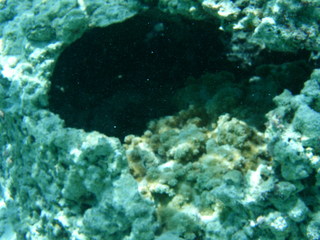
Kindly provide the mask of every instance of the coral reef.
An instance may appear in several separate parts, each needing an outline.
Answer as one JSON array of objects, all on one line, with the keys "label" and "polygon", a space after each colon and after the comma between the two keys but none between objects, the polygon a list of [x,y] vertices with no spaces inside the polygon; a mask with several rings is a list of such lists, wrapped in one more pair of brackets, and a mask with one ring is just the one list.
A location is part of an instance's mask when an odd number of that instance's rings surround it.
[{"label": "coral reef", "polygon": [[[157,215],[164,231],[174,231],[177,237],[184,239],[203,239],[207,238],[218,239],[229,239],[250,222],[248,220],[232,226],[235,223],[228,220],[222,220],[217,216],[226,214],[230,217],[236,213],[243,217],[251,212],[250,208],[241,210],[237,209],[251,193],[245,193],[245,186],[252,184],[250,176],[258,168],[269,168],[270,160],[266,151],[266,145],[262,134],[251,128],[245,123],[229,116],[228,114],[221,116],[216,124],[206,124],[205,115],[192,107],[189,109],[181,112],[177,115],[150,122],[148,129],[142,137],[127,136],[125,140],[126,153],[132,175],[137,179],[140,193],[148,199],[152,200],[156,205]],[[230,232],[217,228],[219,227],[230,228]],[[217,227],[213,233],[212,225]]]},{"label": "coral reef", "polygon": [[[320,70],[306,60],[253,65],[255,59],[264,57],[261,50],[291,52],[302,50],[315,59],[319,58],[319,1],[305,0],[274,0],[270,1],[236,0],[205,0],[201,1],[185,0],[109,0],[0,0],[0,132],[0,240],[38,239],[93,240],[151,240],[274,239],[301,239],[320,240],[319,188],[320,184]],[[242,61],[236,66],[256,65],[254,70],[244,75],[228,71],[202,74],[202,77],[190,77],[175,94],[168,91],[181,111],[150,121],[142,136],[128,135],[123,143],[117,138],[93,131],[89,132],[67,126],[62,118],[49,109],[49,91],[52,86],[50,78],[63,50],[92,29],[106,27],[143,13],[153,17],[155,24],[144,40],[148,41],[164,32],[160,17],[163,12],[179,25],[187,24],[184,17],[197,21],[204,21],[214,28],[219,22],[224,44],[230,46],[229,59]],[[179,34],[181,43],[187,40],[182,30]]]},{"label": "coral reef", "polygon": [[[268,126],[265,134],[256,131],[245,123],[227,115],[221,115],[215,124],[207,108],[191,108],[177,115],[150,122],[148,129],[142,137],[128,136],[125,140],[125,146],[132,175],[137,179],[140,193],[156,203],[158,219],[164,222],[163,231],[171,231],[170,224],[174,222],[176,234],[184,239],[237,239],[241,236],[245,239],[255,239],[263,235],[265,239],[284,238],[293,239],[297,236],[312,239],[319,239],[319,229],[315,223],[318,221],[319,177],[319,114],[318,103],[320,94],[319,71],[315,71],[306,83],[300,95],[293,96],[287,89],[274,99],[278,107],[268,113]],[[185,229],[185,218],[189,218],[193,227]],[[297,223],[304,227],[298,231]],[[215,217],[217,213],[225,218]],[[178,214],[182,219],[176,219]],[[188,230],[192,230],[193,236]]]},{"label": "coral reef", "polygon": [[[307,239],[316,239],[320,238],[320,229],[316,222],[319,222],[319,206],[318,202],[320,197],[318,188],[320,184],[319,170],[320,164],[319,148],[320,138],[320,113],[319,108],[320,86],[320,70],[315,70],[311,76],[310,80],[306,81],[304,87],[299,95],[293,95],[287,90],[275,98],[277,106],[274,110],[268,113],[268,127],[266,132],[269,139],[269,151],[273,156],[274,168],[278,170],[281,178],[291,185],[293,189],[299,190],[299,195],[291,199],[292,203],[292,208],[288,214],[291,219],[296,222],[301,222],[307,218],[310,220],[305,224],[304,229]],[[280,201],[276,204],[285,204]],[[307,216],[308,211],[310,212]]]},{"label": "coral reef", "polygon": [[[95,239],[145,239],[152,239],[157,224],[153,216],[153,209],[149,202],[140,197],[133,177],[128,173],[125,155],[118,139],[106,137],[95,132],[88,134],[80,130],[62,128],[62,122],[57,116],[44,111],[38,111],[31,117],[26,116],[21,119],[15,119],[9,114],[4,117],[6,121],[1,123],[1,130],[5,141],[2,146],[2,187],[3,207],[6,206],[7,210],[4,214],[4,220],[9,221],[1,223],[1,231],[6,237],[6,231],[10,230],[9,225],[15,230],[11,239],[85,239],[89,236]],[[149,228],[142,228],[143,224]],[[22,133],[27,132],[27,137]],[[131,230],[129,237],[127,232]]]},{"label": "coral reef", "polygon": [[[270,1],[250,0],[238,0],[234,1],[228,0],[203,0],[199,1],[177,0],[173,1],[167,0],[160,0],[158,4],[160,9],[176,14],[180,14],[191,18],[206,19],[214,18],[219,20],[221,25],[221,30],[232,33],[232,41],[230,55],[230,59],[239,60],[244,64],[252,64],[253,59],[265,48],[271,50],[289,52],[304,49],[318,52],[320,48],[319,30],[319,12],[320,2],[311,0],[289,0],[274,0]],[[320,57],[316,54],[316,58]]]}]

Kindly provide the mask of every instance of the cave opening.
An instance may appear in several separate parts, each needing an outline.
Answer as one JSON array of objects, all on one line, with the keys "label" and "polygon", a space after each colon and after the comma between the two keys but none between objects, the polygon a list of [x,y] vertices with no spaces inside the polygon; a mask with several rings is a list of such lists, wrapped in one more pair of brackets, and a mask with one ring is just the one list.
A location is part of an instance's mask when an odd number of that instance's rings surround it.
[{"label": "cave opening", "polygon": [[[237,76],[236,81],[240,80],[252,75],[253,67],[246,69],[240,69],[238,63],[228,61],[226,56],[227,50],[228,34],[220,31],[218,23],[207,21],[197,21],[175,16],[169,16],[162,13],[157,15],[144,13],[120,23],[114,24],[104,28],[98,28],[88,31],[79,39],[66,48],[59,57],[52,75],[49,106],[50,110],[60,115],[65,121],[67,127],[73,127],[91,131],[95,130],[110,136],[115,136],[122,140],[126,136],[130,134],[140,135],[144,132],[149,121],[164,116],[173,114],[180,110],[178,105],[172,99],[177,90],[186,87],[188,77],[198,78],[206,72],[216,73],[222,71],[228,71]],[[261,74],[268,74],[268,69],[260,69]]]},{"label": "cave opening", "polygon": [[59,114],[65,121],[67,126],[79,128],[90,131],[95,130],[121,139],[128,134],[142,134],[149,120],[174,113],[179,109],[169,101],[177,88],[183,87],[185,78],[189,76],[199,77],[204,71],[215,71],[218,64],[225,68],[227,61],[222,54],[223,45],[222,40],[218,38],[219,34],[217,26],[209,22],[198,22],[180,18],[172,20],[166,17],[152,18],[146,14],[144,14],[110,26],[91,30],[84,34],[82,38],[78,40],[65,49],[58,59],[51,79],[52,85],[50,92],[50,107],[52,111]]}]

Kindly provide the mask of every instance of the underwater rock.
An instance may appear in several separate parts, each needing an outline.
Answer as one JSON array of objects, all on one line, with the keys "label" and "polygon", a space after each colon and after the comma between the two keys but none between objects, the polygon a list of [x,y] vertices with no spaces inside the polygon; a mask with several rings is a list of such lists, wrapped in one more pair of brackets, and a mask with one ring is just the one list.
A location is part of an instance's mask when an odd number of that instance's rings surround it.
[{"label": "underwater rock", "polygon": [[312,75],[310,80],[305,83],[306,89],[302,89],[301,94],[294,96],[287,90],[275,98],[275,101],[278,107],[272,111],[268,113],[269,121],[267,131],[268,138],[270,139],[269,150],[274,156],[274,160],[280,164],[282,175],[286,180],[296,180],[306,178],[315,170],[317,172],[318,167],[316,162],[318,161],[318,149],[316,145],[311,143],[319,141],[319,136],[320,132],[319,125],[319,120],[320,114],[314,109],[314,105],[318,100],[320,95],[319,76],[319,70],[315,70]]},{"label": "underwater rock", "polygon": [[[140,193],[155,203],[156,211],[164,232],[172,228],[170,223],[174,222],[176,232],[185,239],[203,238],[205,236],[213,238],[230,238],[235,231],[239,231],[250,222],[245,223],[244,219],[236,225],[231,221],[222,222],[215,214],[221,214],[234,215],[233,211],[241,216],[249,213],[251,205],[247,203],[250,193],[246,194],[246,187],[256,181],[249,177],[257,168],[267,168],[271,163],[266,151],[266,145],[263,139],[263,135],[242,122],[227,115],[222,115],[216,124],[207,125],[202,113],[191,107],[188,111],[182,111],[177,115],[150,122],[148,129],[142,137],[128,136],[125,140],[126,153],[131,172],[138,182]],[[229,233],[225,231],[213,233],[206,226],[213,224],[228,227],[235,229]],[[182,218],[189,219],[189,229],[184,229],[185,221],[176,219],[176,214],[180,214]],[[259,178],[261,173],[257,172],[255,178]],[[191,226],[198,231],[189,231]],[[192,233],[197,235],[193,237],[187,237]],[[259,184],[264,185],[262,178]],[[251,204],[258,200],[252,199]],[[264,192],[267,185],[262,187]],[[272,187],[274,181],[270,179]],[[239,206],[244,207],[240,211]]]},{"label": "underwater rock", "polygon": [[[224,41],[231,46],[230,59],[242,60],[239,65],[248,65],[263,49],[290,52],[303,49],[313,53],[313,58],[319,57],[319,1],[238,1],[140,0],[93,0],[32,0],[2,0],[0,4],[0,71],[0,239],[11,240],[29,239],[102,240],[145,240],[272,239],[319,239],[320,159],[319,154],[320,70],[315,70],[300,93],[287,90],[275,98],[276,107],[267,114],[267,129],[263,130],[263,112],[273,106],[270,99],[278,94],[290,77],[284,73],[292,70],[296,64],[266,67],[241,78],[235,73],[211,73],[192,80],[176,96],[182,110],[173,115],[152,120],[142,136],[127,135],[124,145],[119,139],[96,132],[86,132],[81,129],[68,128],[60,117],[48,110],[50,77],[62,51],[86,32],[97,27],[104,27],[121,22],[145,11],[159,21],[159,10],[167,13],[179,24],[185,24],[181,16],[200,21],[220,22],[220,29],[226,32]],[[299,70],[299,81],[303,81],[307,71]],[[146,41],[163,31],[159,29],[147,36]],[[293,81],[295,91],[302,89]],[[253,122],[261,123],[257,129]]]},{"label": "underwater rock", "polygon": [[[318,148],[319,144],[319,113],[317,107],[320,95],[320,72],[317,68],[311,76],[311,79],[306,82],[304,87],[299,95],[292,95],[289,91],[285,91],[274,99],[278,107],[268,113],[269,122],[266,132],[269,142],[268,146],[270,154],[272,155],[274,163],[274,169],[280,169],[281,177],[287,180],[292,189],[291,191],[298,192],[301,197],[293,202],[292,209],[288,211],[288,215],[293,221],[298,222],[309,219],[305,225],[307,230],[304,233],[307,239],[317,239],[319,235],[315,233],[319,230],[314,225],[314,221],[311,216],[315,216],[320,205],[316,204],[312,214],[307,214],[314,205],[309,203],[315,201],[320,197],[319,192],[315,186],[319,186],[319,174],[320,160]],[[287,205],[289,203],[283,202]]]},{"label": "underwater rock", "polygon": [[280,1],[276,0],[268,1],[251,0],[247,1],[239,0],[234,1],[228,0],[204,0],[198,1],[176,0],[172,1],[168,0],[160,0],[157,5],[162,10],[174,14],[180,14],[189,18],[202,19],[209,19],[213,18],[219,20],[221,25],[219,29],[232,33],[232,44],[229,58],[235,60],[237,59],[243,62],[242,64],[252,64],[254,59],[264,49],[287,52],[297,51],[301,49],[305,49],[319,51],[320,47],[319,30],[319,9],[320,3],[317,1],[311,1],[307,0],[299,1],[292,0],[288,1]]}]

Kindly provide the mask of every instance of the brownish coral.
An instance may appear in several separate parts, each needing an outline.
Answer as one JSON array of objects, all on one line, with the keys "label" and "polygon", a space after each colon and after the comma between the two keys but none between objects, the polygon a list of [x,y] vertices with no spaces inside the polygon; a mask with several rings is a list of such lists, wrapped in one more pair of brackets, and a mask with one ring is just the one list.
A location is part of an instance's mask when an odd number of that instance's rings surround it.
[{"label": "brownish coral", "polygon": [[[148,130],[141,136],[127,136],[124,144],[131,172],[138,182],[140,193],[155,202],[157,207],[159,220],[164,219],[168,223],[171,215],[186,214],[194,221],[198,218],[203,220],[221,210],[221,202],[214,200],[210,191],[226,181],[237,181],[240,185],[244,175],[250,170],[256,170],[257,166],[262,163],[266,164],[270,163],[267,153],[263,134],[252,128],[242,121],[231,117],[227,114],[220,116],[217,122],[211,124],[208,117],[202,110],[191,106],[189,109],[182,111],[175,115],[150,122]],[[170,209],[174,209],[174,213],[169,216],[165,214]]]}]

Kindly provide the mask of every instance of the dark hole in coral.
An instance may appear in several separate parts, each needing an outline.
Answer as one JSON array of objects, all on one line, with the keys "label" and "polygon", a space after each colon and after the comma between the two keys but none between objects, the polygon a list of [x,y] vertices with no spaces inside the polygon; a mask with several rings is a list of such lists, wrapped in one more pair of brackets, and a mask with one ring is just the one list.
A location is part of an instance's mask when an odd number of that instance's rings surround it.
[{"label": "dark hole in coral", "polygon": [[88,32],[64,51],[58,59],[52,78],[52,88],[50,94],[50,108],[65,120],[67,126],[99,131],[108,135],[122,138],[129,134],[141,134],[145,130],[146,124],[149,120],[174,113],[179,109],[170,102],[170,98],[176,90],[184,85],[184,79],[189,76],[199,77],[204,71],[216,71],[218,66],[222,69],[226,68],[227,62],[222,53],[223,46],[219,36],[218,28],[213,23],[192,21],[181,18],[170,20],[166,17],[152,18],[146,15],[141,15],[132,18],[122,23],[114,24],[105,28],[94,29]]},{"label": "dark hole in coral", "polygon": [[[50,92],[50,109],[61,116],[65,121],[67,126],[79,128],[89,131],[95,130],[121,139],[130,134],[140,135],[146,130],[146,126],[149,121],[160,117],[173,114],[181,109],[182,104],[176,104],[177,97],[173,98],[178,90],[189,84],[186,79],[191,76],[196,79],[207,72],[215,73],[221,71],[227,71],[233,73],[236,84],[243,82],[245,87],[249,77],[256,74],[264,75],[265,81],[274,81],[274,77],[268,78],[273,71],[272,67],[264,67],[255,70],[256,66],[241,71],[237,63],[233,63],[227,60],[224,44],[230,36],[218,30],[218,25],[213,22],[188,20],[180,17],[169,16],[153,12],[139,15],[123,22],[103,28],[90,30],[81,38],[66,48],[59,58],[51,79],[52,85]],[[246,94],[239,104],[252,104],[259,108],[259,123],[262,127],[265,120],[261,120],[266,112],[271,108],[273,95],[281,93],[283,88],[265,96],[252,95],[252,92],[264,88],[263,81],[252,89],[240,90]],[[206,86],[200,87],[196,86],[197,91],[191,91],[191,95],[200,96],[180,96],[188,100],[194,98],[203,99],[216,92],[207,92],[207,95],[202,95]],[[268,98],[268,104],[263,103],[263,112],[255,101],[261,101],[261,98]],[[299,86],[307,79],[309,71],[302,72],[303,78]],[[266,62],[262,60],[259,64],[272,62],[266,57]],[[241,115],[253,115],[249,110]],[[297,55],[293,55],[293,59],[301,59]]]},{"label": "dark hole in coral", "polygon": [[173,198],[171,197],[166,193],[153,193],[152,195],[154,199],[154,201],[158,204],[167,205],[170,201]]},{"label": "dark hole in coral", "polygon": [[84,214],[86,210],[90,209],[91,207],[92,209],[92,205],[87,203],[81,203],[80,206],[80,210],[81,214]]},{"label": "dark hole in coral", "polygon": [[[311,72],[314,67],[316,67],[316,63],[312,61],[307,61],[311,53],[305,50],[301,50],[295,53],[288,53],[269,51],[265,51],[260,54],[255,63],[256,67],[256,74],[260,76],[266,77],[270,77],[276,78],[275,81],[280,82],[282,86],[281,89],[287,88],[294,94],[298,94],[303,87],[304,82],[308,79]],[[280,66],[276,68],[272,66]]]},{"label": "dark hole in coral", "polygon": [[318,193],[319,189],[316,185],[317,180],[316,173],[314,172],[310,174],[311,175],[307,178],[302,180],[302,183],[306,186],[300,193],[299,191],[299,196],[301,197],[303,201],[308,207],[311,211],[314,211],[314,206],[316,206],[318,202],[317,195],[317,191]]},{"label": "dark hole in coral", "polygon": [[96,196],[92,193],[88,193],[85,195],[81,196],[78,202],[80,209],[80,211],[83,215],[85,212],[85,211],[91,208],[92,208],[92,206],[96,205],[97,201]]}]

